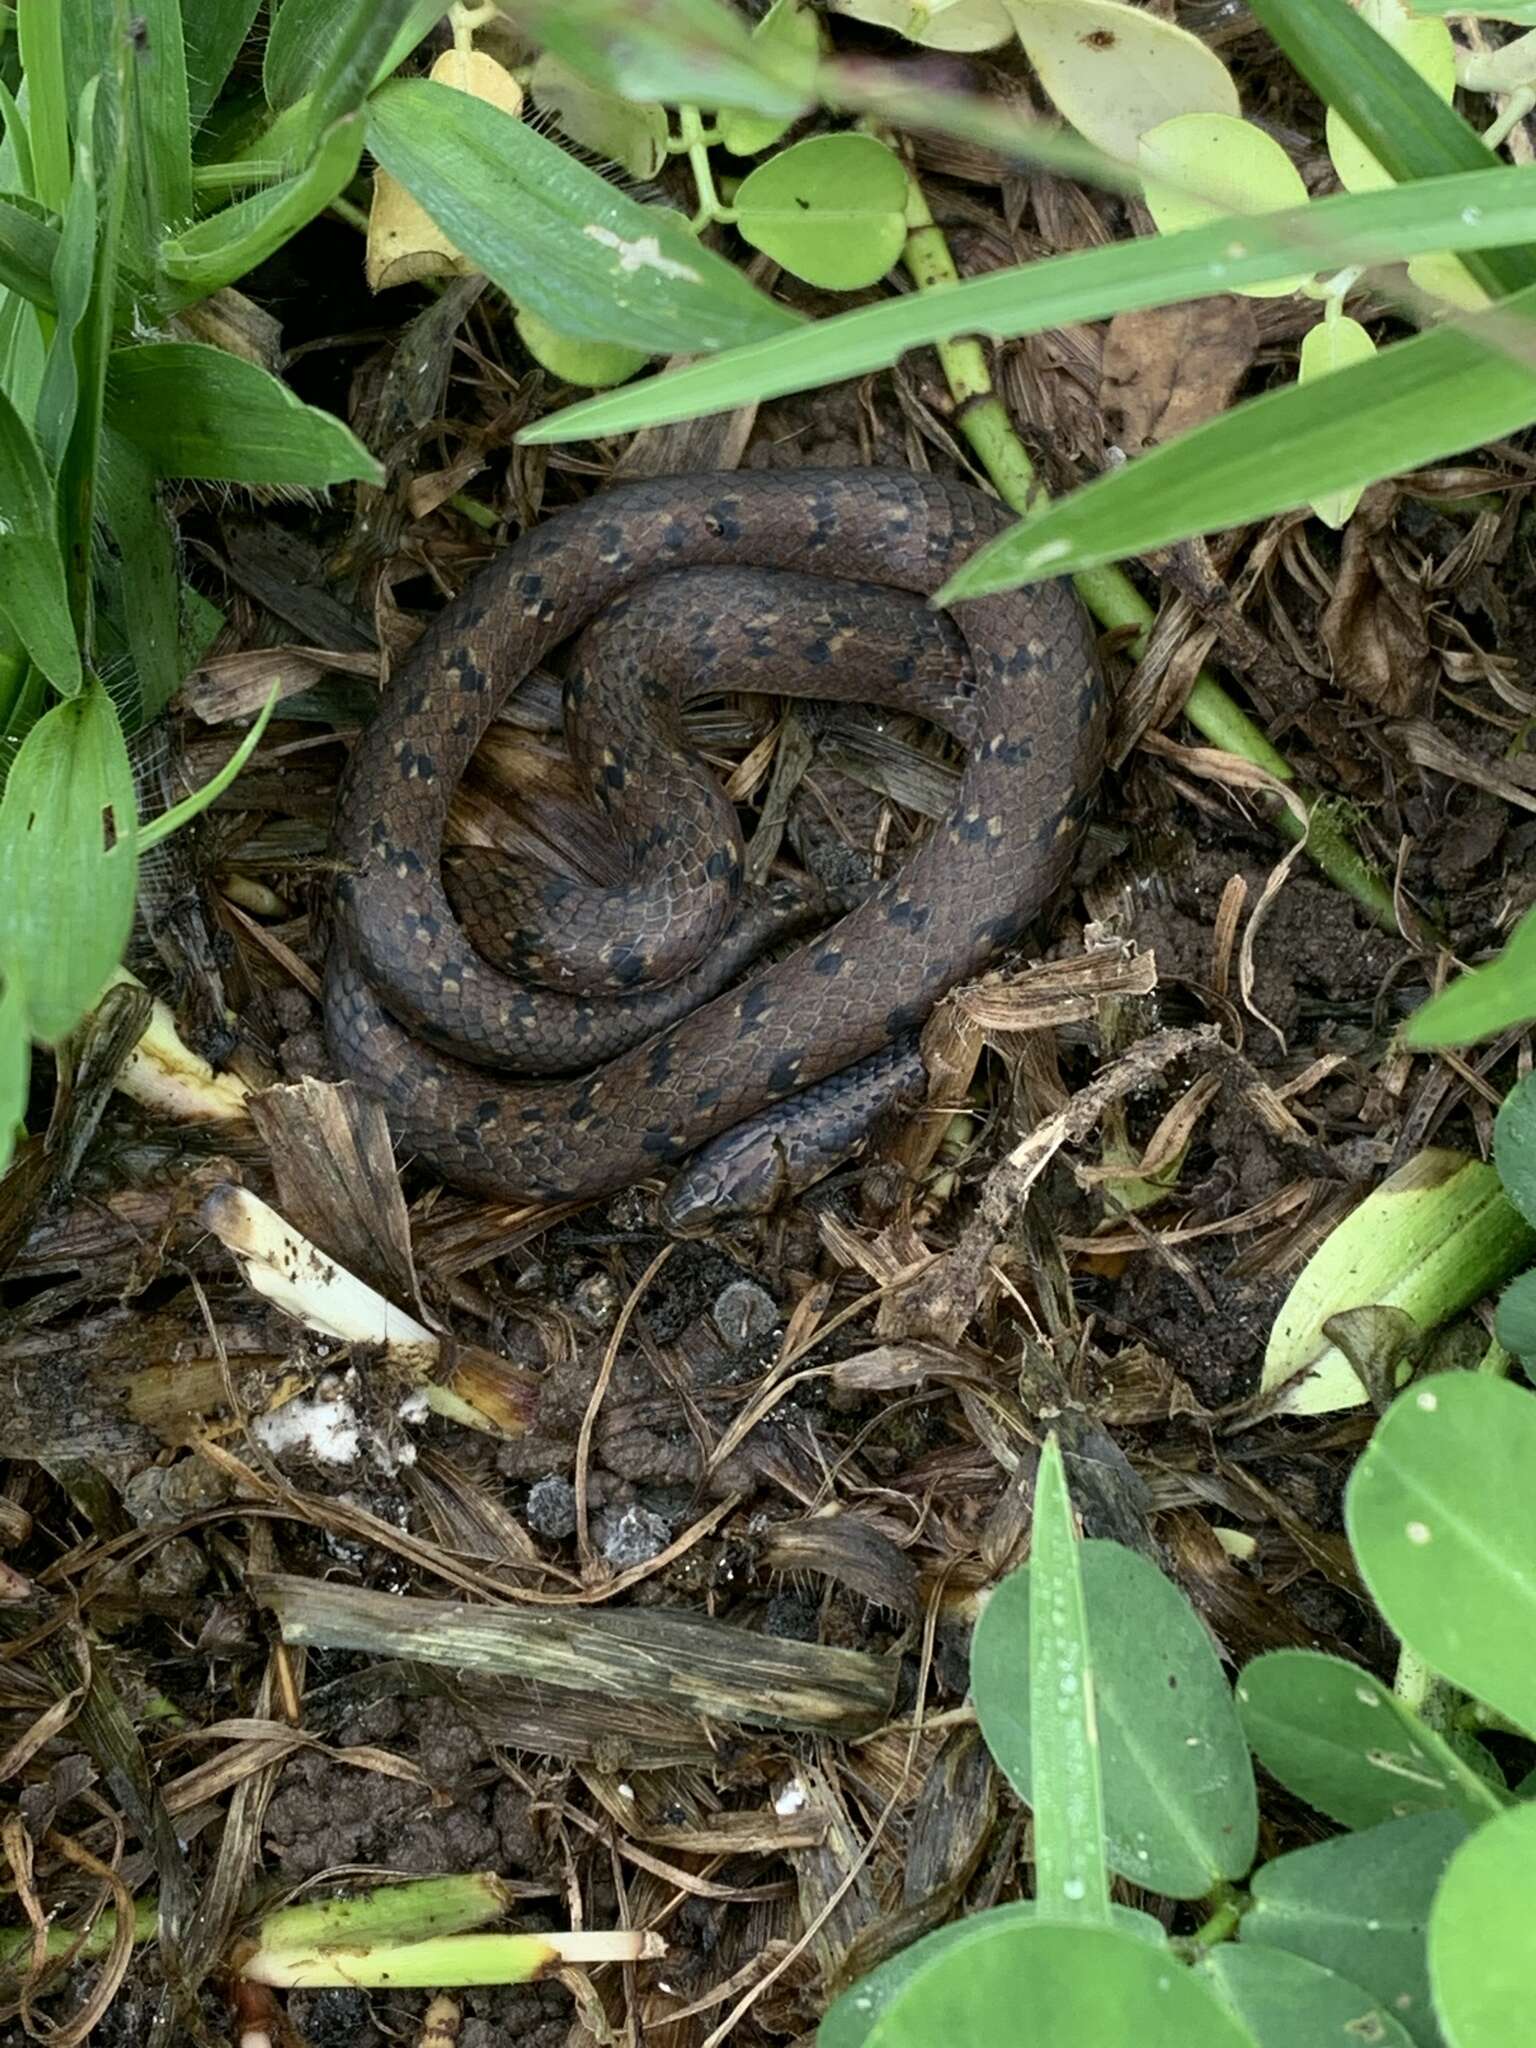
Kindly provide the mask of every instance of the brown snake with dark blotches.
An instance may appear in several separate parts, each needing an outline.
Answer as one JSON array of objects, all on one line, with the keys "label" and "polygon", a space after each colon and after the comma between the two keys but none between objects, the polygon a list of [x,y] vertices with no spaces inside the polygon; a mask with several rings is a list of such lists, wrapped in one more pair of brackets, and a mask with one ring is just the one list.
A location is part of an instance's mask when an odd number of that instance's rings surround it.
[{"label": "brown snake with dark blotches", "polygon": [[[952,612],[974,685],[952,727],[971,743],[957,802],[897,871],[828,932],[588,1073],[551,1081],[509,1080],[488,1067],[516,1068],[518,1044],[537,1005],[585,1004],[557,991],[529,991],[478,954],[451,909],[442,876],[443,834],[453,792],[501,702],[540,661],[602,613],[622,624],[624,595],[660,576],[719,563],[826,578],[828,616],[869,619],[872,583],[892,590],[890,638],[929,658],[944,643],[913,610],[1008,522],[1004,508],[968,487],[901,471],[810,471],[681,476],[611,488],[533,528],[487,566],[433,624],[394,677],[347,764],[334,844],[340,871],[326,981],[327,1030],[338,1067],[383,1102],[400,1141],[452,1183],[502,1199],[590,1197],[622,1188],[806,1089],[818,1106],[826,1079],[910,1038],[938,998],[1019,935],[1066,876],[1103,759],[1103,693],[1086,619],[1069,586],[1057,583],[958,604]],[[724,616],[709,640],[724,675],[736,639],[745,672],[716,687],[751,689],[750,621]],[[640,735],[620,724],[603,746],[605,773],[622,786]],[[644,946],[622,928],[612,939],[621,985],[645,967]],[[741,879],[735,856],[713,864],[730,900]],[[645,644],[630,657],[645,695]],[[804,694],[858,694],[811,683]],[[940,692],[957,696],[952,661]]]}]

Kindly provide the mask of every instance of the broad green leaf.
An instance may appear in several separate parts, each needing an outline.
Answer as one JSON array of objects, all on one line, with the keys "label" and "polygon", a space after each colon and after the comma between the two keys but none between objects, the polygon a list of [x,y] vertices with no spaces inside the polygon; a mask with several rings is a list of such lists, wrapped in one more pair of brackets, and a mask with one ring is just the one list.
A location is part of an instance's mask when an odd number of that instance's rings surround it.
[{"label": "broad green leaf", "polygon": [[30,1084],[30,1045],[25,994],[18,973],[0,968],[0,1176],[5,1173],[13,1155],[17,1134],[25,1116]]},{"label": "broad green leaf", "polygon": [[1531,1938],[1536,1919],[1536,1807],[1528,1804],[1509,1811],[1479,1830],[1452,1858],[1434,1902],[1429,1923],[1429,1964],[1436,2009],[1452,2048],[1508,2048],[1530,2032],[1536,2008],[1536,1943]]},{"label": "broad green leaf", "polygon": [[[1338,112],[1393,179],[1401,183],[1494,168],[1500,160],[1437,92],[1344,0],[1251,0],[1252,12],[1318,96]],[[1468,269],[1495,297],[1536,283],[1536,242],[1530,241],[1468,256]]]},{"label": "broad green leaf", "polygon": [[56,320],[46,356],[35,416],[40,447],[50,468],[56,470],[63,459],[75,420],[80,387],[74,340],[89,310],[95,263],[98,219],[94,138],[98,80],[91,79],[81,94],[76,125],[75,168],[50,280]]},{"label": "broad green leaf", "polygon": [[[1033,1790],[1035,1899],[1053,1918],[1084,1924],[1108,1924],[1109,1904],[1093,1669],[1077,1540],[1058,1439],[1053,1434],[1047,1441],[1038,1472],[1029,1569],[1032,1597],[1029,1602],[1030,1780]],[[973,1682],[984,1723],[990,1713],[1010,1714],[1011,1695],[982,1707],[980,1697],[996,1683],[1000,1660],[991,1656],[976,1667]]]},{"label": "broad green leaf", "polygon": [[473,259],[516,304],[531,308],[561,333],[658,352],[722,347],[800,324],[796,316],[754,289],[734,267],[697,243],[680,217],[669,210],[641,207],[540,134],[484,101],[425,80],[393,82],[372,96],[368,112],[368,144],[383,167],[413,194],[457,247]]},{"label": "broad green leaf", "polygon": [[923,1965],[866,2036],[867,2048],[932,2048],[947,2042],[970,2048],[1009,2048],[1032,2039],[1045,2048],[1206,2048],[1255,2048],[1253,2036],[1194,1974],[1148,1943],[1119,1929],[1057,1925],[1038,1919],[1031,1925],[991,1927],[982,1937],[959,1944]]},{"label": "broad green leaf", "polygon": [[520,310],[514,317],[515,330],[532,357],[555,377],[572,384],[592,388],[623,383],[647,362],[649,356],[618,344],[592,341],[560,335],[531,310]]},{"label": "broad green leaf", "polygon": [[1141,137],[1167,120],[1191,113],[1240,114],[1237,90],[1224,65],[1198,37],[1160,17],[1119,0],[1010,0],[1009,9],[1016,31],[1045,90],[1060,113],[1092,143],[1125,163],[1136,164]]},{"label": "broad green leaf", "polygon": [[[1098,1728],[1108,1864],[1113,1870],[1146,1888],[1176,1898],[1202,1898],[1219,1879],[1244,1876],[1253,1857],[1257,1826],[1256,1797],[1248,1750],[1212,1641],[1181,1592],[1149,1563],[1114,1543],[1090,1540],[1079,1547],[1091,1658],[1091,1685]],[[982,1731],[994,1758],[1024,1801],[1034,1804],[1029,1659],[1032,1569],[1012,1574],[991,1594],[977,1626],[972,1649],[972,1690]]]},{"label": "broad green leaf", "polygon": [[1285,1650],[1261,1655],[1246,1667],[1235,1691],[1243,1728],[1258,1760],[1292,1792],[1345,1827],[1361,1829],[1410,1813],[1453,1808],[1475,1824],[1502,1810],[1507,1801],[1373,1675],[1338,1658],[1310,1652]]},{"label": "broad green leaf", "polygon": [[1509,1092],[1495,1119],[1494,1161],[1506,1192],[1528,1222],[1536,1227],[1536,1076],[1528,1075]]},{"label": "broad green leaf", "polygon": [[872,137],[850,132],[808,138],[789,147],[751,172],[736,192],[733,213],[741,237],[805,282],[831,289],[858,289],[878,282],[897,262],[906,243],[907,172],[894,152]]},{"label": "broad green leaf", "polygon": [[[1222,113],[1191,113],[1167,120],[1140,137],[1139,161],[1145,180],[1145,202],[1160,233],[1169,234],[1227,217],[1283,212],[1307,205],[1308,196],[1302,178],[1280,144],[1265,131],[1244,120]],[[1256,296],[1287,296],[1307,280],[1311,272],[1305,271],[1244,289]]]},{"label": "broad green leaf", "polygon": [[814,61],[776,42],[754,45],[743,19],[721,0],[651,0],[641,9],[630,0],[507,0],[505,10],[538,47],[552,52],[592,82],[633,101],[691,105],[712,110],[729,106],[792,119],[809,108],[813,95]]},{"label": "broad green leaf", "polygon": [[1463,1817],[1447,1811],[1411,1816],[1286,1854],[1258,1869],[1250,1884],[1251,1904],[1240,1925],[1241,1943],[1279,1948],[1347,1978],[1387,2008],[1421,2048],[1442,2048],[1430,2004],[1424,1935],[1435,1888],[1451,1856],[1470,1831]]},{"label": "broad green leaf", "polygon": [[[1035,1900],[1025,1900],[982,1911],[924,1936],[874,1970],[837,1999],[822,2018],[816,2034],[817,2048],[862,2048],[874,2026],[919,1970],[948,1950],[988,1936],[997,1928],[1019,1927],[1039,1917]],[[1167,1941],[1161,1925],[1149,1915],[1120,1905],[1110,1905],[1111,1923],[1118,1929],[1161,1949]]]},{"label": "broad green leaf", "polygon": [[185,0],[182,8],[189,123],[195,128],[201,126],[217,98],[256,17],[261,0]]},{"label": "broad green leaf", "polygon": [[364,140],[364,120],[360,114],[335,123],[305,170],[201,219],[163,242],[158,255],[161,272],[176,288],[174,302],[182,305],[206,296],[255,269],[335,200],[356,175]]},{"label": "broad green leaf", "polygon": [[341,421],[300,401],[287,386],[258,366],[214,347],[193,343],[147,343],[115,352],[109,387],[109,421],[116,434],[146,456],[160,476],[318,489],[353,479],[382,484],[383,469]]},{"label": "broad green leaf", "polygon": [[1367,2048],[1411,2048],[1411,2038],[1382,2003],[1347,1979],[1283,1949],[1227,1943],[1203,1953],[1196,1966],[1250,2031],[1257,2048]]},{"label": "broad green leaf", "polygon": [[25,995],[30,1036],[54,1045],[75,1027],[120,959],[132,925],[136,871],[134,783],[118,720],[104,689],[94,680],[74,698],[51,709],[32,727],[12,767],[0,805],[0,898],[8,906],[0,948],[0,969],[17,977]]},{"label": "broad green leaf", "polygon": [[82,679],[80,656],[72,621],[63,560],[58,541],[53,487],[31,433],[5,393],[0,388],[0,609],[35,663],[60,692],[69,695],[80,690]]},{"label": "broad green leaf", "polygon": [[[809,0],[776,0],[752,32],[753,52],[775,58],[781,51],[788,62],[814,65],[822,46],[822,32],[818,17]],[[727,107],[719,112],[717,126],[722,146],[737,156],[751,157],[775,146],[793,123],[792,115],[767,115]],[[999,0],[985,0],[985,4],[997,6]]]},{"label": "broad green leaf", "polygon": [[1529,1375],[1536,1362],[1536,1272],[1527,1272],[1512,1282],[1499,1300],[1495,1318],[1495,1335],[1501,1345],[1524,1364]]},{"label": "broad green leaf", "polygon": [[57,258],[60,236],[57,220],[36,203],[17,193],[0,194],[0,286],[35,304],[53,310],[52,270]]},{"label": "broad green leaf", "polygon": [[[1363,0],[1358,13],[1445,103],[1450,104],[1455,90],[1455,52],[1450,33],[1443,21],[1414,15],[1401,0]],[[1377,189],[1394,181],[1389,172],[1365,146],[1336,107],[1328,107],[1325,132],[1330,156],[1341,184],[1350,191]]]},{"label": "broad green leaf", "polygon": [[1013,24],[1004,0],[829,0],[832,12],[893,31],[922,47],[969,54],[1002,47],[1013,37]]},{"label": "broad green leaf", "polygon": [[1377,357],[1298,388],[1276,390],[1246,402],[1102,478],[982,549],[937,595],[942,604],[1120,560],[1191,537],[1255,522],[1335,492],[1370,483],[1522,430],[1536,419],[1536,370],[1506,352],[1506,347],[1534,350],[1535,286],[1459,326],[1444,325],[1385,349]]},{"label": "broad green leaf", "polygon": [[1536,1019],[1536,909],[1535,905],[1520,918],[1497,958],[1460,976],[1418,1010],[1401,1029],[1405,1044],[1422,1048],[1469,1044],[1517,1024]]},{"label": "broad green leaf", "polygon": [[1536,1532],[1536,1393],[1481,1374],[1437,1374],[1411,1387],[1385,1415],[1351,1475],[1345,1502],[1346,1525],[1362,1576],[1386,1621],[1426,1665],[1536,1735]]},{"label": "broad green leaf", "polygon": [[686,418],[857,376],[894,363],[905,350],[976,331],[1010,339],[1127,311],[1203,298],[1295,273],[1299,252],[1321,269],[1394,262],[1424,247],[1529,239],[1536,196],[1536,166],[1407,185],[1384,193],[1335,196],[1289,214],[1225,220],[1200,229],[1077,252],[842,314],[665,374],[548,417],[518,436],[528,443],[588,438]]},{"label": "broad green leaf", "polygon": [[658,104],[638,104],[595,86],[547,50],[534,61],[528,89],[538,112],[547,115],[564,135],[597,157],[614,162],[639,181],[654,179],[666,159],[668,126],[665,111]]},{"label": "broad green leaf", "polygon": [[[1301,342],[1298,382],[1302,386],[1376,355],[1375,343],[1363,325],[1336,310],[1306,333]],[[1347,524],[1363,493],[1357,488],[1315,499],[1311,508],[1324,523],[1337,530]]]},{"label": "broad green leaf", "polygon": [[1320,1413],[1364,1404],[1368,1395],[1325,1327],[1332,1318],[1357,1308],[1381,1306],[1403,1311],[1422,1333],[1438,1328],[1518,1270],[1536,1250],[1536,1239],[1508,1198],[1495,1169],[1440,1147],[1416,1155],[1381,1184],[1328,1235],[1298,1275],[1270,1332],[1260,1386],[1267,1395],[1285,1389],[1278,1406],[1290,1414]]}]

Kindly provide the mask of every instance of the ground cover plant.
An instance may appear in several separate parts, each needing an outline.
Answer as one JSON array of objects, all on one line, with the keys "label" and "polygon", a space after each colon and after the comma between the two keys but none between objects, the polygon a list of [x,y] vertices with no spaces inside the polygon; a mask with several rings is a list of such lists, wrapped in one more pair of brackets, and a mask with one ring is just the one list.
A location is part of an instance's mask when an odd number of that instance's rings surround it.
[{"label": "ground cover plant", "polygon": [[[879,2043],[1040,2040],[1475,2047],[1518,2039],[1531,1999],[1536,1223],[1530,609],[1535,19],[1403,0],[1252,0],[1243,10],[1097,0],[505,0],[15,0],[0,17],[0,1656],[3,2041],[437,2040]],[[1070,575],[1096,625],[1115,704],[1108,777],[1065,903],[1002,972],[946,1001],[925,1034],[930,1100],[806,1198],[729,1239],[670,1242],[644,1190],[584,1209],[469,1200],[394,1153],[378,1109],[331,1081],[315,1013],[335,864],[328,828],[343,751],[425,622],[511,534],[626,475],[869,462],[971,479],[1018,515],[939,601]],[[947,807],[956,770],[913,723],[740,696],[687,714],[751,830],[751,858],[862,886]],[[600,880],[605,858],[558,747],[555,678],[535,676],[491,730],[452,829]]]}]

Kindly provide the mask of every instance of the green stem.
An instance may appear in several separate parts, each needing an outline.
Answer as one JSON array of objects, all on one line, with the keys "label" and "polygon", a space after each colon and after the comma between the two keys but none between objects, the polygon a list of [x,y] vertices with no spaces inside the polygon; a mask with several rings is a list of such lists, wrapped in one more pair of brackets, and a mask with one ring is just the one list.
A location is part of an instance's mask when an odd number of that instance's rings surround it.
[{"label": "green stem", "polygon": [[1179,1945],[1192,1954],[1223,1943],[1236,1929],[1246,1908],[1246,1897],[1230,1885],[1224,1882],[1217,1885],[1207,1897],[1206,1903],[1210,1916]]},{"label": "green stem", "polygon": [[678,108],[680,141],[688,156],[698,194],[699,204],[691,224],[695,233],[700,233],[723,215],[723,209],[719,200],[708,152],[708,132],[696,107],[685,105]]},{"label": "green stem", "polygon": [[[956,423],[1007,504],[1026,518],[1044,504],[1044,492],[992,381],[983,344],[972,338],[960,338],[937,344],[937,353],[956,404]],[[1352,844],[1342,821],[1341,807],[1297,785],[1308,816],[1305,824],[1278,798],[1265,805],[1266,813],[1281,835],[1293,841],[1305,837],[1309,854],[1330,880],[1347,893],[1374,922],[1392,933],[1399,929],[1390,890]],[[1287,784],[1296,784],[1295,769],[1218,683],[1202,669],[1184,705],[1184,715],[1212,745],[1245,758]],[[1121,567],[1107,566],[1081,573],[1074,581],[1086,607],[1106,630],[1125,634],[1132,655],[1143,653],[1155,614]],[[909,179],[905,265],[920,291],[958,283],[959,275],[942,230],[936,225],[916,179]]]}]

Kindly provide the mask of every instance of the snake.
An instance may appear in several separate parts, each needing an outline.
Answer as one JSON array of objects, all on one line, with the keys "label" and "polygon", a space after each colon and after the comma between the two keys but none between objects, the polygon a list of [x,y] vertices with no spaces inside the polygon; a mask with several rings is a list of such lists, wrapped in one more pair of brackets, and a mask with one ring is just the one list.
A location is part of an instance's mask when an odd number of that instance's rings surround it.
[{"label": "snake", "polygon": [[[733,1206],[765,1207],[795,1144],[838,1146],[914,1075],[916,1035],[939,999],[1017,941],[1068,878],[1106,749],[1104,687],[1088,619],[1069,582],[1054,580],[932,608],[940,587],[1011,522],[1002,504],[971,485],[901,469],[810,469],[681,474],[610,485],[532,525],[477,572],[399,663],[349,755],[337,797],[323,1012],[335,1068],[382,1104],[398,1144],[448,1183],[502,1202],[576,1202],[610,1194],[691,1160],[689,1187],[662,1214],[681,1235],[702,1229]],[[956,799],[900,864],[832,925],[784,951],[806,908],[787,885],[748,881],[732,805],[717,791],[681,797],[669,779],[685,747],[675,709],[690,693],[770,688],[817,696],[871,697],[931,716],[967,747]],[[520,683],[564,651],[567,738],[585,738],[598,794],[631,837],[630,873],[604,909],[590,886],[546,870],[541,880],[443,850],[452,799],[483,736]],[[733,1195],[731,1157],[754,1160],[754,1193]],[[606,700],[595,680],[617,662],[623,687]],[[776,956],[747,966],[753,946],[778,939]]]}]

